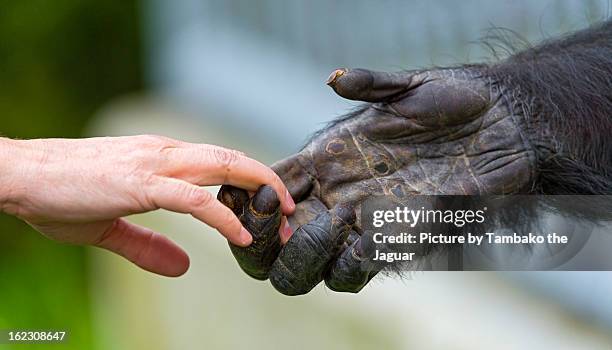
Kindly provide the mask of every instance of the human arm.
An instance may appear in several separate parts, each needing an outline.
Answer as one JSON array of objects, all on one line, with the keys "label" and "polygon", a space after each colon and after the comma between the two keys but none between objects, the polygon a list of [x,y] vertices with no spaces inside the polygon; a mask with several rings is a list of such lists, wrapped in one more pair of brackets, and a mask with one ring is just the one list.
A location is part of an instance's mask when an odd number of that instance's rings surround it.
[{"label": "human arm", "polygon": [[271,185],[280,197],[283,213],[288,214],[294,210],[293,201],[277,175],[267,167],[237,151],[211,145],[190,143],[163,137],[146,135],[140,136],[75,139],[48,139],[22,140],[0,139],[0,202],[2,211],[20,218],[48,237],[65,243],[94,245],[121,255],[144,269],[167,276],[179,276],[187,270],[190,263],[185,252],[166,237],[149,229],[132,224],[123,218],[128,215],[162,209],[188,214],[215,228],[230,241],[241,246],[249,245],[252,239],[233,213],[201,186],[224,184],[230,184],[253,192],[263,184]]}]

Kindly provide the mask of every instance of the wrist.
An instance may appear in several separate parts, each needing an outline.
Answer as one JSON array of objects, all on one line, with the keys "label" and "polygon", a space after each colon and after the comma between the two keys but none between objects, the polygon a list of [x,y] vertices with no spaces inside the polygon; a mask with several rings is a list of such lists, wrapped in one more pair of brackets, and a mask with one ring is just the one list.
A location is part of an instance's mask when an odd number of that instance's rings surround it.
[{"label": "wrist", "polygon": [[15,215],[19,212],[20,203],[22,203],[27,191],[25,187],[24,176],[24,170],[27,157],[26,146],[26,141],[18,140],[14,140],[6,138],[0,138],[0,212],[4,212]]},{"label": "wrist", "polygon": [[536,166],[540,166],[542,161],[557,151],[550,123],[551,117],[551,112],[535,91],[534,87],[536,79],[534,73],[542,63],[537,57],[519,57],[510,58],[498,64],[491,66],[487,72],[492,81],[497,87],[503,102],[519,127],[525,140],[531,147],[535,156]]}]

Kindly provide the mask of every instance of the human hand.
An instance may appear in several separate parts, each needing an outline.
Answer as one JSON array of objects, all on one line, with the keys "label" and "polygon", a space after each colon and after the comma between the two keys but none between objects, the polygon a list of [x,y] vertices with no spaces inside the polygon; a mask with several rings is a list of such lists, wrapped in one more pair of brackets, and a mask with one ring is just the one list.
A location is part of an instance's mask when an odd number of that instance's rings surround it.
[{"label": "human hand", "polygon": [[[390,195],[402,200],[416,194],[433,195],[450,195],[507,194],[520,192],[532,184],[534,169],[534,151],[525,138],[517,117],[510,110],[500,87],[482,74],[480,68],[472,67],[417,72],[382,73],[359,69],[334,71],[328,82],[338,94],[349,99],[371,102],[345,118],[336,121],[313,137],[304,149],[297,154],[277,163],[273,167],[298,203],[295,214],[289,218],[292,227],[297,229],[270,266],[268,276],[276,289],[285,294],[294,295],[307,293],[323,279],[329,288],[338,291],[358,292],[378,272],[361,268],[364,258],[359,234],[360,222],[347,213],[347,208],[356,207],[369,196]],[[256,233],[257,237],[266,237],[275,231],[273,226],[270,231]]]},{"label": "human hand", "polygon": [[283,213],[290,214],[296,206],[277,175],[267,167],[239,152],[212,145],[189,143],[158,136],[131,136],[127,137],[76,139],[0,140],[0,155],[5,165],[0,180],[0,209],[24,220],[47,237],[63,242],[97,246],[119,254],[146,270],[166,276],[180,276],[189,268],[189,258],[183,250],[163,235],[133,224],[121,218],[131,214],[148,212],[161,208],[180,213],[187,213],[215,228],[230,241],[239,246],[250,245],[252,238],[232,212],[201,186],[227,184],[254,191],[264,184],[270,185],[279,196]]}]

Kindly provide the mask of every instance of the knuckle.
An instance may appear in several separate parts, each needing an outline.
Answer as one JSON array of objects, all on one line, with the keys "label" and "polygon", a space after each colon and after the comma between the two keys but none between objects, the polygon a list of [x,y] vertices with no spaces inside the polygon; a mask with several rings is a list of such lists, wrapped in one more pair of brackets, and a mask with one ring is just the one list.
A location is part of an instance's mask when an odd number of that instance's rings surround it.
[{"label": "knuckle", "polygon": [[207,191],[198,187],[188,189],[186,195],[187,201],[190,207],[195,208],[203,208],[211,206],[214,199],[211,194]]},{"label": "knuckle", "polygon": [[91,243],[95,246],[100,247],[105,247],[108,243],[108,242],[114,238],[121,236],[125,234],[127,229],[125,223],[121,220],[117,219],[98,237],[94,239],[95,240]]},{"label": "knuckle", "polygon": [[169,138],[155,135],[140,135],[134,137],[125,150],[127,164],[137,170],[148,169],[152,171],[157,171],[172,156],[169,154],[177,148],[177,142]]},{"label": "knuckle", "polygon": [[155,189],[159,186],[161,182],[159,176],[153,173],[149,173],[145,172],[145,173],[139,175],[138,178],[140,182],[140,187],[142,192],[145,193],[151,193],[155,191]]},{"label": "knuckle", "polygon": [[131,158],[127,160],[125,164],[123,164],[123,181],[131,187],[129,188],[137,189],[141,191],[146,192],[156,187],[159,183],[159,179],[155,171],[155,170],[143,156],[138,154],[133,154]]},{"label": "knuckle", "polygon": [[223,169],[228,170],[236,163],[240,156],[239,153],[231,150],[223,149],[218,149],[216,148],[212,150],[212,157]]},{"label": "knuckle", "polygon": [[225,211],[224,212],[221,216],[219,220],[219,223],[217,228],[230,228],[235,224],[237,219],[235,215],[232,212],[223,210]]},{"label": "knuckle", "polygon": [[177,141],[163,136],[155,135],[138,135],[133,138],[133,142],[130,146],[131,150],[136,152],[137,155],[148,157],[152,154],[159,154],[164,152],[165,150],[175,148],[177,144]]},{"label": "knuckle", "polygon": [[153,244],[155,237],[155,233],[152,231],[147,231],[142,238],[146,243],[143,244],[137,247],[133,253],[133,256],[127,258],[138,266],[142,265],[146,258],[146,254],[151,251],[151,247]]}]

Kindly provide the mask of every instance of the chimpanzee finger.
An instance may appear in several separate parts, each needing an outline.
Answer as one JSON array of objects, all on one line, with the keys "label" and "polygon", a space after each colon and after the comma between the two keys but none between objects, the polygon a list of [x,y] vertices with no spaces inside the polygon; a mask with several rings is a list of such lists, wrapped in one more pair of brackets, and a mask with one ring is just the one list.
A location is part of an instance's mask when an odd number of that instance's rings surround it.
[{"label": "chimpanzee finger", "polygon": [[281,247],[280,242],[279,230],[282,216],[279,206],[280,202],[276,193],[272,187],[266,185],[259,188],[255,195],[249,199],[246,191],[230,186],[223,186],[218,195],[218,199],[234,211],[243,225],[253,236],[253,243],[247,247],[242,247],[229,243],[230,249],[243,271],[253,278],[260,280],[266,279],[274,261],[278,255]]},{"label": "chimpanzee finger", "polygon": [[290,194],[296,203],[300,201],[310,193],[314,183],[314,178],[311,174],[313,169],[307,170],[305,166],[309,166],[304,157],[299,153],[275,163],[271,167],[279,176],[287,188]]},{"label": "chimpanzee finger", "polygon": [[[329,289],[339,292],[346,292],[357,293],[375,276],[378,271],[373,265],[369,264],[366,254],[361,244],[361,238],[357,237],[340,255],[332,264],[326,274],[325,279],[325,283]],[[353,231],[349,237],[354,236]]]},{"label": "chimpanzee finger", "polygon": [[320,282],[330,261],[337,256],[339,250],[345,241],[352,226],[356,219],[354,209],[348,205],[338,205],[331,211],[324,211],[313,220],[297,229],[282,250],[273,265],[269,275],[272,285],[281,293],[287,295],[299,295],[307,293]]},{"label": "chimpanzee finger", "polygon": [[288,217],[289,224],[293,228],[298,228],[310,222],[316,218],[320,213],[325,212],[329,210],[321,201],[318,197],[310,196],[309,197],[301,201],[296,204],[296,209],[293,215]]},{"label": "chimpanzee finger", "polygon": [[357,100],[367,102],[378,102],[409,90],[419,84],[413,77],[413,72],[379,72],[362,69],[336,69],[329,77],[326,83],[339,95],[350,100]]},{"label": "chimpanzee finger", "polygon": [[242,215],[244,207],[246,203],[249,199],[249,195],[247,191],[230,185],[222,185],[217,195],[217,199],[226,206],[231,209],[234,214],[239,218]]}]

